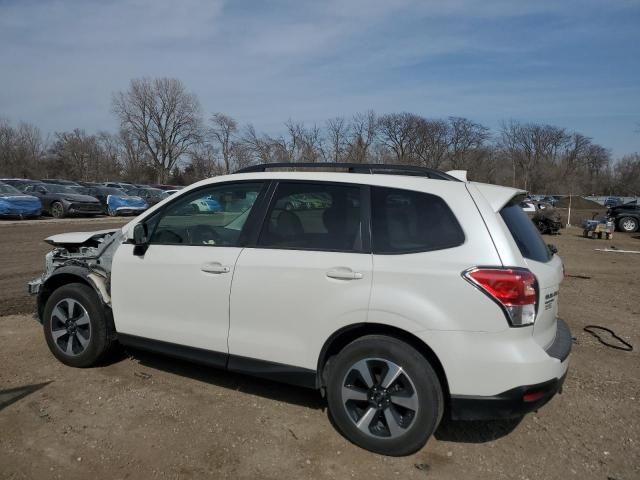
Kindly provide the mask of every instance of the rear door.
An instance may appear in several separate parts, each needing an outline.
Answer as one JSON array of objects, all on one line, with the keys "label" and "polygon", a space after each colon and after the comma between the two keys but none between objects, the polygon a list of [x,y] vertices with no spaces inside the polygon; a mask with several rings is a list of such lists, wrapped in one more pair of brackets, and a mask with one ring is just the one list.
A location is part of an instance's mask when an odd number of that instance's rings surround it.
[{"label": "rear door", "polygon": [[537,342],[544,348],[548,347],[553,341],[555,337],[557,324],[559,287],[563,277],[562,261],[558,255],[552,254],[534,224],[520,208],[518,196],[504,206],[500,211],[500,215],[509,230],[529,269],[537,278],[539,290],[539,300],[533,334]]},{"label": "rear door", "polygon": [[236,265],[231,295],[231,322],[229,338],[229,369],[234,370],[241,357],[246,357],[315,370],[320,349],[330,335],[344,325],[366,322],[372,278],[372,257],[369,250],[364,204],[368,202],[364,194],[364,188],[357,185],[314,182],[279,182],[275,189],[259,236],[254,245],[242,251]]}]

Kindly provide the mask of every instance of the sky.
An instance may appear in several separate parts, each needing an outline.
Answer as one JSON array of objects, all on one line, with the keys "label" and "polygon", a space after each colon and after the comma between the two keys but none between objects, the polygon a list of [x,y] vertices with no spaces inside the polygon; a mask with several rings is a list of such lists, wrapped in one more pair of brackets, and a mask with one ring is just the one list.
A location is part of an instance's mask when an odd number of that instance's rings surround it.
[{"label": "sky", "polygon": [[38,126],[46,134],[80,127],[89,133],[117,130],[117,120],[111,109],[112,93],[126,89],[132,77],[171,77],[180,79],[199,99],[205,117],[220,111],[271,135],[283,132],[286,119],[321,125],[326,119],[371,110],[381,113],[408,111],[431,118],[464,116],[498,130],[503,120],[545,123],[584,133],[619,156],[640,150],[640,0],[487,0],[481,1],[459,0],[244,0],[57,0],[0,0],[0,116],[16,124],[22,120]]}]

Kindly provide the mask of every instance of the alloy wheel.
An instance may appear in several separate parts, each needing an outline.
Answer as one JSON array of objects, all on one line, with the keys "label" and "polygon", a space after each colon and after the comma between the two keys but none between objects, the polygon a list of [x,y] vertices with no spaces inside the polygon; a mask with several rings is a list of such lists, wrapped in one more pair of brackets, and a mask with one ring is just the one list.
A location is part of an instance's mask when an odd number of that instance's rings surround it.
[{"label": "alloy wheel", "polygon": [[413,382],[407,373],[403,368],[391,361],[378,358],[369,358],[358,361],[350,367],[342,382],[342,402],[349,417],[358,429],[367,435],[382,438],[395,438],[405,433],[416,418],[419,408],[418,396]]},{"label": "alloy wheel", "polygon": [[636,222],[632,219],[626,219],[626,220],[622,222],[622,229],[627,232],[631,232],[635,231],[636,227],[637,227]]},{"label": "alloy wheel", "polygon": [[57,202],[52,205],[52,216],[56,218],[60,218],[63,216],[64,212],[64,207],[59,203]]},{"label": "alloy wheel", "polygon": [[69,298],[64,298],[58,302],[52,310],[50,326],[53,340],[57,347],[65,354],[71,356],[75,356],[84,352],[88,346],[91,338],[91,327],[88,313],[85,307],[76,300]]}]

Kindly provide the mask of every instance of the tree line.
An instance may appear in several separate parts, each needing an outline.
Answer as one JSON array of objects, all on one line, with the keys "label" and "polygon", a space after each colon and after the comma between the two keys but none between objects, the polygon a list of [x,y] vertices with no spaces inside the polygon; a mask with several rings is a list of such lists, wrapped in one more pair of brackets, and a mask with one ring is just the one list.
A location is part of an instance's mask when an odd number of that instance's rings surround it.
[{"label": "tree line", "polygon": [[614,161],[609,151],[585,135],[552,125],[506,120],[495,133],[485,126],[463,117],[429,118],[406,112],[379,115],[372,111],[328,119],[322,124],[307,125],[293,120],[285,121],[281,135],[260,134],[252,124],[241,125],[232,117],[223,113],[215,113],[205,120],[199,101],[179,80],[166,78],[132,80],[127,91],[114,93],[112,100],[112,110],[119,123],[119,131],[90,134],[81,129],[45,136],[33,125],[24,122],[14,126],[7,120],[0,120],[0,177],[61,178],[89,181],[120,180],[141,183],[162,183],[185,184],[204,178],[227,173],[255,163],[299,162],[399,163],[445,170],[467,170],[469,179],[519,187],[532,192],[555,193],[640,195],[640,154],[634,153]]}]

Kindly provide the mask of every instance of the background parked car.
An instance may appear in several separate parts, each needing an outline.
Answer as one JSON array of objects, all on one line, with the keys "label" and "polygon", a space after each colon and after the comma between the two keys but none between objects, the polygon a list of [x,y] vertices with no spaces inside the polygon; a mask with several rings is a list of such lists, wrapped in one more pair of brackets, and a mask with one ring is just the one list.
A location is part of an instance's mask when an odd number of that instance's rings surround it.
[{"label": "background parked car", "polygon": [[127,191],[127,194],[135,196],[139,196],[145,200],[149,206],[153,206],[163,200],[168,196],[167,191],[150,187],[143,187],[141,188],[135,188]]},{"label": "background parked car", "polygon": [[77,186],[80,184],[76,182],[68,180],[60,179],[41,179],[40,182],[48,184],[66,185],[69,186]]},{"label": "background parked car", "polygon": [[608,197],[605,199],[604,206],[608,208],[609,208],[621,205],[624,203],[620,197]]},{"label": "background parked car", "polygon": [[11,185],[0,183],[0,217],[36,218],[40,216],[42,207],[40,199],[34,196],[25,194]]},{"label": "background parked car", "polygon": [[614,206],[608,209],[607,215],[614,223],[618,230],[625,232],[635,232],[640,230],[640,206],[636,200],[622,205]]},{"label": "background parked car", "polygon": [[42,211],[56,218],[62,218],[69,215],[88,216],[98,215],[104,212],[99,200],[94,197],[78,193],[68,186],[56,184],[36,183],[26,185],[23,191],[39,198],[42,203]]},{"label": "background parked car", "polygon": [[38,180],[8,178],[0,179],[0,183],[3,183],[14,187],[22,193],[25,187],[31,184],[38,183],[42,183]]},{"label": "background parked car", "polygon": [[141,198],[136,196],[132,196],[125,192],[120,188],[107,187],[101,186],[87,187],[87,193],[99,200],[105,213],[111,215],[139,213],[149,207],[148,204]]},{"label": "background parked car", "polygon": [[117,188],[122,190],[126,192],[127,191],[131,189],[136,188],[136,185],[130,183],[122,182],[104,182],[102,185],[106,187],[113,188]]}]

